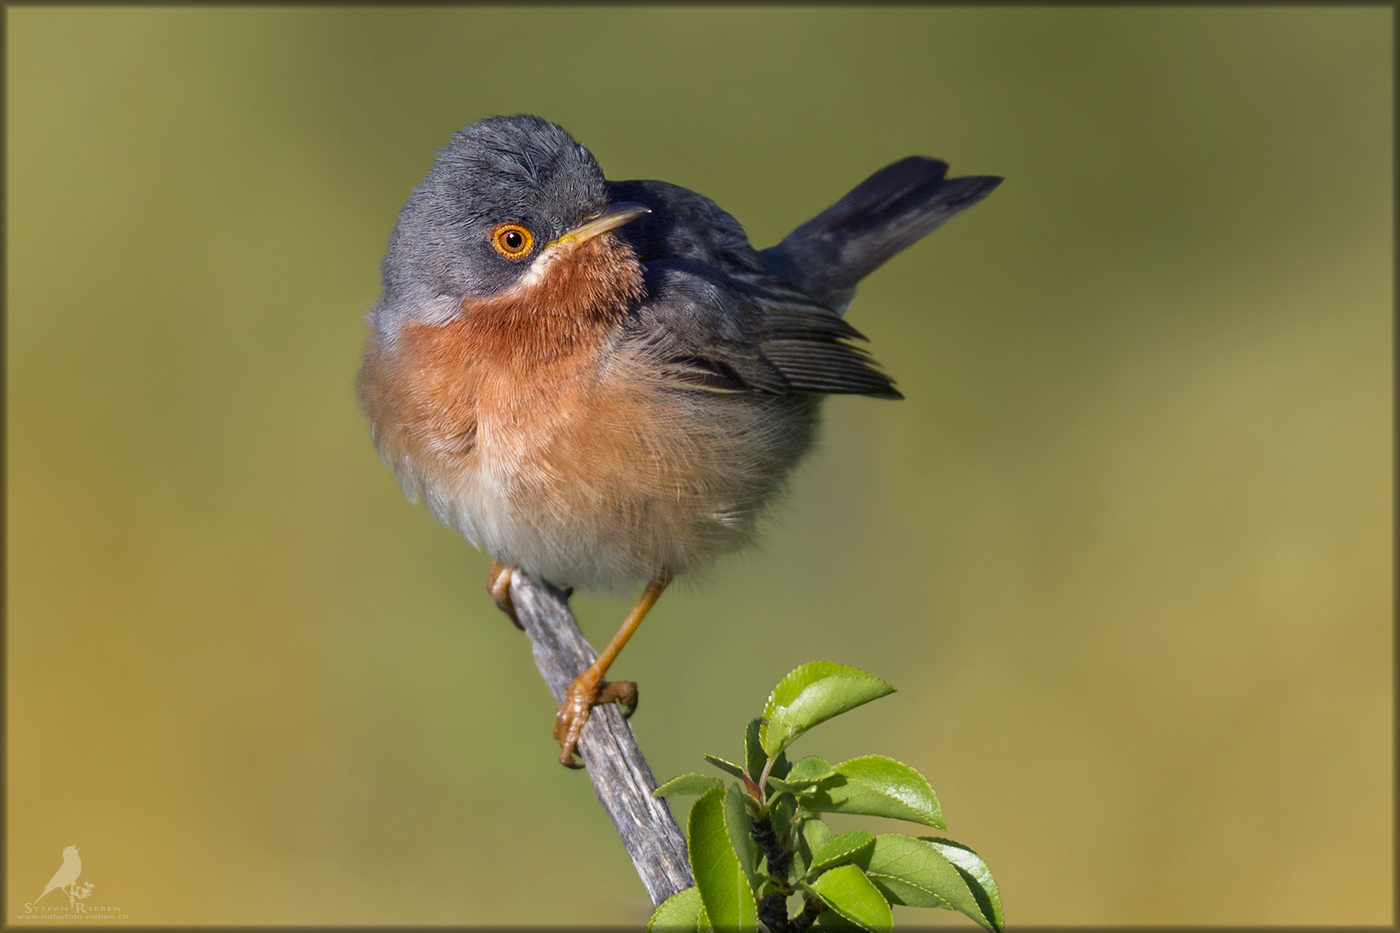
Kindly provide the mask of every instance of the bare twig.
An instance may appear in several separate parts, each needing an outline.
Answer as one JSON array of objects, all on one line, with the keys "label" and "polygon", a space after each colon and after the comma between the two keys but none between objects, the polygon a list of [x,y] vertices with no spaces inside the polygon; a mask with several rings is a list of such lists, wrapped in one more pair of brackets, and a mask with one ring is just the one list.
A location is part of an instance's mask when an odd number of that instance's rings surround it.
[{"label": "bare twig", "polygon": [[[629,726],[615,704],[595,708],[583,730],[578,749],[600,802],[613,822],[655,906],[694,883],[689,869],[686,844],[665,801],[650,797],[657,784]],[[563,700],[568,684],[597,657],[583,636],[568,606],[564,592],[516,571],[510,590],[517,616],[532,640],[536,663],[557,703]]]}]

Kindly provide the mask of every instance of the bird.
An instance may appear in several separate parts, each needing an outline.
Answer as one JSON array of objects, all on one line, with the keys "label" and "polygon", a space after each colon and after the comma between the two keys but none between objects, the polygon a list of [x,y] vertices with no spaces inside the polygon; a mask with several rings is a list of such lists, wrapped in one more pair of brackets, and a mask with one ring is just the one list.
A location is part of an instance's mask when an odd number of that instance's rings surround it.
[{"label": "bird", "polygon": [[52,877],[39,897],[35,899],[34,904],[53,889],[64,889],[73,884],[81,873],[81,860],[78,853],[78,848],[75,844],[64,848],[63,853],[63,864]]},{"label": "bird", "polygon": [[777,244],[759,252],[736,219],[703,194],[659,180],[609,181],[594,155],[563,128],[535,115],[484,118],[455,133],[400,211],[382,263],[382,295],[367,315],[368,332],[356,389],[375,447],[409,497],[492,558],[487,590],[517,626],[509,585],[517,572],[566,589],[618,590],[645,582],[642,594],[598,659],[572,682],[554,717],[561,764],[574,768],[578,738],[593,706],[616,701],[629,717],[638,704],[636,683],[604,679],[615,659],[670,582],[752,542],[765,509],[780,495],[794,466],[811,447],[823,397],[843,393],[898,400],[903,395],[860,343],[865,337],[843,317],[859,281],[889,258],[988,195],[1003,179],[994,175],[949,178],[942,160],[913,155],[882,168]]}]

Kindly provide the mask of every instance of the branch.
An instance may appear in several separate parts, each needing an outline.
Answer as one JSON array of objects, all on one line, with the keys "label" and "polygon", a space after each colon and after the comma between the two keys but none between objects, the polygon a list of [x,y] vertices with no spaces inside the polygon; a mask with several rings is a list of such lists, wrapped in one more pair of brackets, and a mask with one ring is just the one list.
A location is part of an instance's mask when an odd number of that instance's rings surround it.
[{"label": "branch", "polygon": [[[578,748],[599,801],[614,824],[655,906],[694,883],[689,868],[686,844],[665,801],[650,796],[657,784],[631,729],[614,703],[594,708],[584,728]],[[519,620],[532,640],[536,663],[557,703],[562,701],[569,683],[597,657],[584,638],[561,590],[515,571],[510,593]]]}]

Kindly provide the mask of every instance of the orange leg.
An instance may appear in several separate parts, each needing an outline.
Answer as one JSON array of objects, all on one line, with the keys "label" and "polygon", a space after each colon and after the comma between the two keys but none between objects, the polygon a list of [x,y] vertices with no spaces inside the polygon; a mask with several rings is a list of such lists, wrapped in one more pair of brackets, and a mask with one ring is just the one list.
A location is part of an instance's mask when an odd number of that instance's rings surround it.
[{"label": "orange leg", "polygon": [[603,678],[610,666],[670,582],[668,574],[648,584],[622,625],[592,665],[579,675],[568,687],[564,701],[558,706],[554,736],[561,744],[560,762],[567,767],[580,768],[584,766],[573,759],[576,747],[592,707],[610,702],[620,702],[626,710],[625,715],[630,716],[637,703],[637,688],[635,682],[607,682]]}]

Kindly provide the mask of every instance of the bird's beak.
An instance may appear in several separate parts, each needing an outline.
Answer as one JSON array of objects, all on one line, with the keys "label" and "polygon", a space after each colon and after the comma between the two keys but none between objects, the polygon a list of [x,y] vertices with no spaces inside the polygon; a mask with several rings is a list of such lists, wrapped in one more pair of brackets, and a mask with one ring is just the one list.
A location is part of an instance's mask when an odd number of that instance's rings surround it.
[{"label": "bird's beak", "polygon": [[561,246],[569,243],[578,244],[628,223],[651,212],[651,208],[634,202],[620,202],[608,206],[595,216],[589,218],[582,224],[568,231],[549,246]]}]

